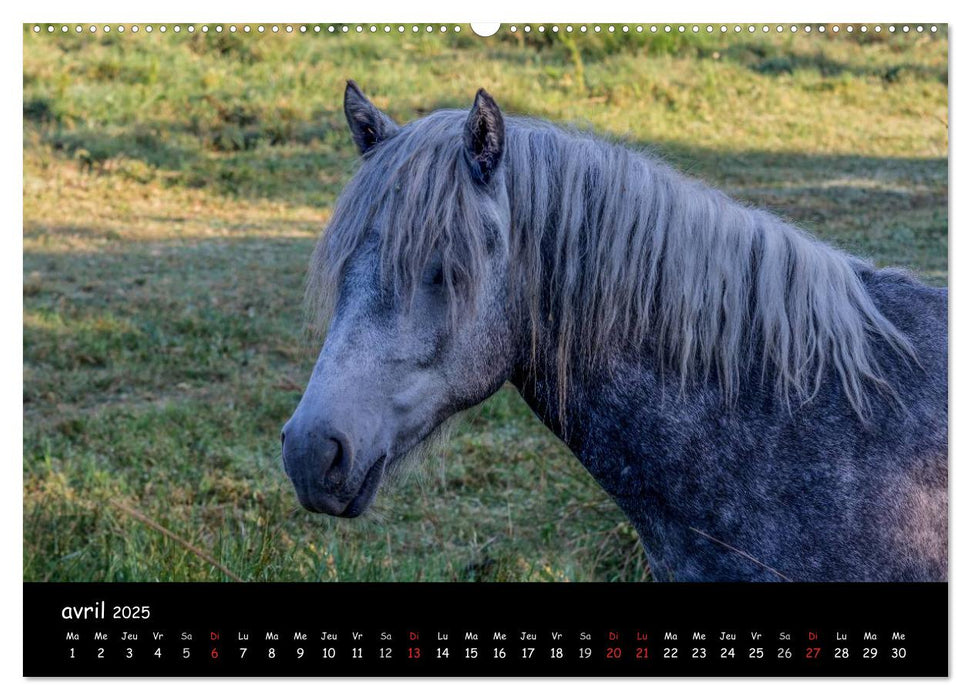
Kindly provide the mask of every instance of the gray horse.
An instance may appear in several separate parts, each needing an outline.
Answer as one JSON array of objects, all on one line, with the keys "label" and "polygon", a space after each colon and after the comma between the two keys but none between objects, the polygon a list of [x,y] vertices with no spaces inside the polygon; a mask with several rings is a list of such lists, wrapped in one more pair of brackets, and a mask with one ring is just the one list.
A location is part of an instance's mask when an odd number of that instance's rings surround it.
[{"label": "gray horse", "polygon": [[442,110],[401,127],[374,107],[352,81],[344,94],[344,110],[363,163],[344,191],[312,258],[308,295],[328,332],[308,387],[283,433],[283,463],[304,508],[350,518],[367,510],[381,481],[451,416],[483,401],[510,380],[543,422],[560,437],[624,511],[641,537],[656,581],[931,581],[947,577],[947,291],[923,285],[904,271],[879,269],[828,246],[768,212],[746,206],[646,155],[544,122],[503,116],[493,99],[480,89],[470,112]]}]

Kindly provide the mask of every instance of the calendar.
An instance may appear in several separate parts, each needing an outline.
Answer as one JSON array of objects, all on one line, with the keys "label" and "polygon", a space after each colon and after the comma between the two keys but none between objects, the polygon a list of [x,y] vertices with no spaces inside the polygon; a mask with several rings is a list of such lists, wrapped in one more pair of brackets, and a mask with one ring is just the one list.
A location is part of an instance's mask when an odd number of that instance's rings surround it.
[{"label": "calendar", "polygon": [[531,584],[242,584],[30,584],[25,586],[25,676],[307,676],[311,677],[434,676],[779,676],[947,676],[946,585],[881,584],[764,586],[729,585]]},{"label": "calendar", "polygon": [[949,26],[933,22],[436,22],[238,21],[33,21],[22,25],[23,167],[23,360],[23,675],[30,677],[663,677],[948,677],[949,485],[949,75]]}]

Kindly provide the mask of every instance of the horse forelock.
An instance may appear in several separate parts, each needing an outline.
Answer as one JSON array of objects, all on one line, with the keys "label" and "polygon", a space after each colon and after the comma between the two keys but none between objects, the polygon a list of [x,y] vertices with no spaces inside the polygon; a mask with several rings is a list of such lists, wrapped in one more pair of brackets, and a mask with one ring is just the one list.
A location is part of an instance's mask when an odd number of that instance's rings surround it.
[{"label": "horse forelock", "polygon": [[912,355],[910,343],[878,310],[856,271],[867,264],[832,248],[772,214],[739,203],[700,182],[681,175],[658,160],[592,136],[531,119],[507,118],[501,201],[508,211],[491,211],[463,156],[461,133],[465,112],[442,110],[410,124],[370,153],[339,199],[332,218],[314,253],[307,296],[322,328],[346,262],[373,230],[379,233],[382,277],[402,299],[410,299],[433,252],[440,253],[452,322],[458,323],[467,304],[474,304],[490,253],[488,241],[496,225],[506,226],[511,286],[532,330],[532,354],[555,359],[561,410],[573,375],[622,351],[639,351],[649,344],[663,367],[679,376],[682,388],[699,379],[716,378],[726,401],[732,401],[755,364],[785,402],[810,400],[819,389],[827,371],[834,371],[852,408],[863,417],[868,411],[867,385],[888,388],[873,351],[873,341],[880,338],[902,354]]},{"label": "horse forelock", "polygon": [[337,287],[347,262],[370,234],[379,234],[381,277],[406,304],[414,295],[428,261],[436,251],[441,257],[443,279],[453,323],[457,323],[462,312],[477,301],[477,289],[488,254],[489,239],[497,234],[499,211],[485,202],[479,185],[473,180],[463,154],[461,136],[464,112],[441,110],[403,128],[390,139],[371,150],[339,198],[331,220],[317,244],[311,264],[307,298],[315,327],[321,331],[333,309]]}]

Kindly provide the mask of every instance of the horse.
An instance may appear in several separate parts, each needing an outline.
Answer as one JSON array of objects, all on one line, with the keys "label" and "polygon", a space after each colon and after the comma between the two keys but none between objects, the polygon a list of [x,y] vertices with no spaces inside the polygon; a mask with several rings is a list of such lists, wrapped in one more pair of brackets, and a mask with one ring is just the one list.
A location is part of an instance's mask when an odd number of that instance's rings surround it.
[{"label": "horse", "polygon": [[479,403],[510,381],[543,423],[559,437],[622,510],[640,536],[654,581],[935,581],[947,578],[947,290],[926,286],[905,270],[882,269],[830,246],[791,223],[683,175],[656,157],[587,132],[525,117],[506,116],[486,91],[479,89],[470,110],[438,110],[402,126],[374,106],[353,81],[347,83],[342,104],[361,163],[341,194],[310,261],[306,299],[326,336],[304,394],[282,433],[283,466],[304,509],[351,519],[367,510],[382,480],[397,471],[449,418]]}]

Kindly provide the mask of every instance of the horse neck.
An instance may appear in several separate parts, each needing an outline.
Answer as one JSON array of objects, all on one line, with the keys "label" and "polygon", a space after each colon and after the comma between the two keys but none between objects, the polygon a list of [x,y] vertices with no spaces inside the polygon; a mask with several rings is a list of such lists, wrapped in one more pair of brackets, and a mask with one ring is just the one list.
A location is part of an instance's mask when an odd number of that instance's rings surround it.
[{"label": "horse neck", "polygon": [[[579,456],[587,439],[588,430],[592,427],[591,414],[599,410],[607,420],[615,421],[617,416],[607,416],[605,406],[626,387],[637,393],[644,391],[664,393],[666,383],[671,385],[670,392],[677,394],[677,382],[666,382],[646,348],[634,354],[625,353],[618,348],[606,352],[600,359],[600,365],[594,369],[579,356],[567,368],[565,400],[561,400],[560,391],[563,369],[557,358],[557,330],[554,324],[539,324],[534,335],[534,321],[525,310],[526,304],[520,304],[513,326],[514,356],[510,381],[538,417]],[[555,303],[544,298],[539,305],[543,319],[555,316]]]}]

